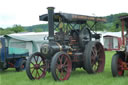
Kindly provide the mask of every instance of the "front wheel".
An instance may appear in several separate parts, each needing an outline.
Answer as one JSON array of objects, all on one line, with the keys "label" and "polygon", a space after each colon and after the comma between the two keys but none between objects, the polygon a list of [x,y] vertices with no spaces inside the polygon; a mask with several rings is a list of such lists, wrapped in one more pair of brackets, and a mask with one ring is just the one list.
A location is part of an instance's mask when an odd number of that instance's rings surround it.
[{"label": "front wheel", "polygon": [[32,80],[37,79],[44,78],[46,74],[46,63],[44,55],[43,57],[41,53],[37,52],[33,54],[32,54],[28,59],[26,63],[26,71],[28,77],[30,77],[28,78]]},{"label": "front wheel", "polygon": [[124,70],[122,69],[123,65],[123,60],[122,60],[120,55],[117,53],[112,57],[111,68],[111,69],[113,77],[119,76],[123,76],[124,74]]},{"label": "front wheel", "polygon": [[65,52],[62,51],[57,53],[53,56],[51,64],[51,72],[54,79],[55,80],[60,80],[61,81],[68,80],[70,76],[72,68],[72,64],[70,58]]}]

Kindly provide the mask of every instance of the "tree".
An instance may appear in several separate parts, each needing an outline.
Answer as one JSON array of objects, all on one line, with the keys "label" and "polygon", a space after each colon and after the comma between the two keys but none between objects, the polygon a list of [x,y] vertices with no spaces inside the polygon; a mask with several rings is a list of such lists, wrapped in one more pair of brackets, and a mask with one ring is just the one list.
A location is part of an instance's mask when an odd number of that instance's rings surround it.
[{"label": "tree", "polygon": [[[97,22],[93,28],[92,29],[92,30],[99,31],[103,31],[107,28],[104,22]],[[90,28],[94,25],[95,22],[91,21],[89,21],[87,22]]]},{"label": "tree", "polygon": [[23,27],[20,25],[14,25],[11,29],[11,31],[14,31],[16,33],[20,32],[24,32],[25,31]]},{"label": "tree", "polygon": [[0,29],[0,35],[12,34],[13,33],[24,32],[24,28],[22,26],[18,25],[14,25],[13,27],[9,27],[5,29],[1,28]]}]

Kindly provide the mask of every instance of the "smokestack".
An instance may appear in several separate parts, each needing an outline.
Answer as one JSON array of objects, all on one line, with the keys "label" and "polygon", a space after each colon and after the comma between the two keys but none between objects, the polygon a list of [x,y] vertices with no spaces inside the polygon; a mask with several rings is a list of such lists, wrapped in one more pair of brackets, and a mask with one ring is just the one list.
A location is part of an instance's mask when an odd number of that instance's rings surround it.
[{"label": "smokestack", "polygon": [[54,7],[50,7],[46,8],[48,9],[48,24],[49,36],[49,41],[53,41],[54,39]]}]

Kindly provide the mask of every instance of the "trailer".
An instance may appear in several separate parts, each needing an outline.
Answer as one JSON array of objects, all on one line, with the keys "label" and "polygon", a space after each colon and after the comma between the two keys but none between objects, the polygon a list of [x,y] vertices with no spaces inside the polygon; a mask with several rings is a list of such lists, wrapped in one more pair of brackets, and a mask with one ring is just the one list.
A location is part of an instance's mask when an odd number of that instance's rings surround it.
[{"label": "trailer", "polygon": [[7,39],[7,38],[3,36],[4,37],[0,37],[0,70],[4,71],[5,70],[9,68],[15,68],[17,72],[18,71],[21,71],[25,69],[26,67],[26,57],[30,56],[29,55],[29,53],[27,49],[21,48],[10,47],[9,43],[9,39]]}]

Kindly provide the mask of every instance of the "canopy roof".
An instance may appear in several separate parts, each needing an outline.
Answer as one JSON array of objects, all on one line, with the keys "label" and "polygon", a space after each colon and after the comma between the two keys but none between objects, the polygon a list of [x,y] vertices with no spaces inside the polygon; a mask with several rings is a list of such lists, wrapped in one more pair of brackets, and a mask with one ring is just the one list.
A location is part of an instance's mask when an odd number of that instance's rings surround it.
[{"label": "canopy roof", "polygon": [[[71,23],[75,22],[76,23],[85,23],[87,20],[100,22],[104,22],[107,20],[103,17],[96,17],[92,16],[80,15],[75,14],[63,13],[54,13],[54,20],[55,22],[59,22],[59,18],[61,17],[63,21],[64,22]],[[44,15],[39,16],[39,19],[42,21],[48,21],[48,14],[44,14]]]},{"label": "canopy roof", "polygon": [[120,19],[123,20],[128,20],[128,15],[124,15],[126,16],[120,16]]}]

